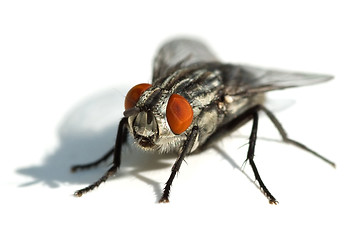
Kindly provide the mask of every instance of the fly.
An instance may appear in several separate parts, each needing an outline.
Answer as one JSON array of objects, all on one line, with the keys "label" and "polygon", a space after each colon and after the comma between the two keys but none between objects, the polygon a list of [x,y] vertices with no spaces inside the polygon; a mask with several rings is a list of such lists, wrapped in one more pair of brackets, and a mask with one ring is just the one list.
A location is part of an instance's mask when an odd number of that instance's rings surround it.
[{"label": "fly", "polygon": [[72,172],[93,167],[105,161],[113,154],[112,165],[102,177],[91,185],[75,192],[74,195],[79,197],[103,183],[119,169],[121,162],[122,145],[126,142],[128,133],[132,135],[136,143],[141,149],[156,151],[160,153],[171,152],[176,152],[178,156],[172,167],[170,176],[165,185],[159,202],[169,202],[170,187],[185,157],[197,150],[201,151],[210,146],[217,140],[252,120],[252,125],[246,161],[248,161],[254,173],[254,177],[260,188],[271,204],[278,204],[277,200],[270,192],[261,178],[254,161],[255,146],[257,138],[258,116],[259,111],[264,112],[279,132],[284,142],[289,143],[315,155],[334,167],[334,163],[297,141],[290,139],[282,126],[273,113],[263,106],[264,92],[314,84],[330,80],[333,76],[295,72],[272,70],[245,65],[225,64],[220,62],[202,42],[189,39],[175,39],[163,45],[156,55],[153,66],[152,84],[139,84],[130,89],[126,96],[124,116],[120,121],[114,146],[101,158],[88,164],[72,166]]}]

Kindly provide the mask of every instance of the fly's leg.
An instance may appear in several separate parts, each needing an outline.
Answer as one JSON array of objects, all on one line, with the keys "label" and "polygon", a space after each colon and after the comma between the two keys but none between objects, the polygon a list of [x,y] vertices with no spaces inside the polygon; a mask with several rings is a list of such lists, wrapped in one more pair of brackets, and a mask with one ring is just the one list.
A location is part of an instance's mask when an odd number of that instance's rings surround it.
[{"label": "fly's leg", "polygon": [[[255,148],[256,136],[258,121],[258,111],[260,110],[264,111],[279,132],[284,142],[289,143],[306,151],[313,154],[332,166],[335,167],[335,163],[331,161],[309,148],[303,144],[288,137],[286,132],[282,126],[273,113],[263,106],[262,105],[258,105],[253,108],[254,112],[252,113],[253,119],[253,124],[252,131],[250,137],[248,154],[247,158],[253,170],[255,177],[259,184],[262,190],[269,200],[270,204],[276,204],[278,203],[274,197],[271,194],[262,181],[259,174],[257,169],[253,160]],[[250,111],[251,113],[251,108]]]},{"label": "fly's leg", "polygon": [[316,156],[321,159],[335,168],[336,166],[337,165],[333,162],[324,157],[313,150],[309,148],[303,144],[288,137],[286,132],[279,121],[278,120],[273,113],[263,106],[261,104],[261,110],[263,110],[275,126],[279,132],[284,142],[292,144],[295,146],[300,148]]},{"label": "fly's leg", "polygon": [[171,174],[165,185],[162,196],[159,201],[161,203],[165,203],[169,202],[169,197],[171,185],[176,175],[180,168],[185,156],[189,154],[193,146],[198,133],[198,127],[194,126],[190,134],[184,144],[181,152],[180,155],[175,162],[171,170]]},{"label": "fly's leg", "polygon": [[[75,172],[79,170],[84,170],[96,167],[102,163],[103,162],[104,162],[114,153],[115,147],[112,147],[109,151],[105,153],[102,157],[93,162],[92,162],[85,164],[75,165],[71,167],[71,172]],[[126,142],[128,133],[127,128],[124,128],[122,135],[122,144]]]},{"label": "fly's leg", "polygon": [[258,171],[254,161],[255,146],[257,137],[258,123],[258,109],[256,108],[254,112],[253,110],[252,116],[253,124],[251,132],[249,139],[249,146],[246,160],[249,161],[250,164],[254,173],[255,178],[264,194],[268,199],[270,204],[275,204],[275,206],[278,202],[273,195],[272,195],[263,182]]},{"label": "fly's leg", "polygon": [[123,136],[127,134],[127,129],[128,123],[127,118],[123,117],[121,121],[120,121],[116,138],[115,147],[108,152],[104,157],[95,162],[88,165],[92,166],[96,165],[99,163],[103,161],[105,156],[109,154],[109,157],[113,151],[114,155],[114,156],[112,165],[108,171],[98,180],[92,184],[82,189],[78,190],[74,193],[75,196],[80,197],[85,193],[86,193],[92,190],[97,187],[102,183],[106,181],[109,177],[115,174],[121,163],[121,153],[122,145],[124,141],[125,137]]},{"label": "fly's leg", "polygon": [[[105,153],[102,157],[93,162],[87,163],[88,164],[83,164],[75,165],[71,167],[71,172],[76,172],[79,170],[86,170],[91,168],[96,167],[102,163],[103,162],[104,162],[114,153],[115,147],[112,147],[109,151]],[[124,128],[123,130],[121,143],[123,144],[126,142],[128,133],[127,128]]]},{"label": "fly's leg", "polygon": [[84,170],[89,169],[95,167],[96,167],[103,162],[105,162],[114,152],[115,147],[114,149],[114,147],[112,148],[100,158],[97,160],[93,162],[85,164],[75,165],[71,167],[71,172],[75,172],[79,170]]},{"label": "fly's leg", "polygon": [[277,204],[277,201],[270,192],[265,185],[262,180],[255,164],[254,159],[255,146],[257,137],[258,117],[258,111],[261,110],[261,105],[255,105],[244,112],[236,118],[224,125],[220,128],[208,138],[206,142],[201,146],[203,149],[206,148],[212,144],[217,140],[223,137],[231,132],[247,123],[248,121],[253,120],[253,124],[251,134],[249,138],[249,145],[246,162],[248,160],[250,164],[254,173],[255,179],[259,184],[260,188],[271,204]]},{"label": "fly's leg", "polygon": [[313,154],[332,166],[335,167],[335,163],[329,160],[301,143],[291,139],[288,137],[286,132],[282,126],[273,113],[261,105],[255,105],[240,115],[235,119],[218,129],[215,133],[211,135],[205,143],[200,147],[205,148],[209,146],[217,140],[223,137],[230,132],[240,127],[252,119],[254,121],[249,143],[249,147],[247,159],[249,162],[253,170],[256,179],[259,183],[260,187],[271,203],[277,203],[276,199],[273,197],[262,181],[259,174],[255,164],[253,160],[254,157],[256,137],[258,121],[258,111],[263,110],[275,126],[279,132],[284,142],[289,143],[306,151]]}]

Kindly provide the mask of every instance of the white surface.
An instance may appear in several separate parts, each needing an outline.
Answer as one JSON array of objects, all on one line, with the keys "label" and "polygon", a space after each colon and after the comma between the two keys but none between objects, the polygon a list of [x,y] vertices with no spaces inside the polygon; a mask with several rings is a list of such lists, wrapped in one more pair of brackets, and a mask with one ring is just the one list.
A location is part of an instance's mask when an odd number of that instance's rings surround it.
[{"label": "white surface", "polygon": [[[1,1],[0,6],[0,100],[2,114],[0,127],[1,155],[0,180],[1,196],[0,213],[0,239],[90,239],[100,238],[127,239],[206,239],[210,237],[230,239],[359,239],[358,226],[359,140],[358,92],[359,86],[359,25],[360,19],[355,1],[303,1],[296,3],[288,1],[218,1],[214,3],[186,1],[143,1],[130,3],[83,1]],[[315,157],[291,146],[272,141],[258,140],[255,159],[265,183],[281,204],[275,206],[269,205],[266,199],[230,161],[214,149],[188,158],[174,182],[169,205],[156,203],[170,171],[174,156],[161,157],[125,148],[123,166],[118,175],[96,190],[79,199],[72,196],[73,191],[93,182],[105,171],[106,167],[71,175],[68,168],[73,164],[88,162],[98,157],[113,144],[117,123],[123,112],[123,97],[133,84],[150,81],[152,59],[156,50],[163,41],[177,35],[197,36],[205,40],[221,59],[230,62],[241,62],[279,68],[332,74],[336,76],[334,81],[316,86],[271,93],[270,98],[281,104],[295,102],[276,113],[291,137],[305,143],[337,163],[337,169],[333,169]],[[246,155],[246,137],[249,127],[242,132],[235,134],[218,144],[240,167]],[[278,140],[278,135],[266,118],[260,118],[259,136]]]}]

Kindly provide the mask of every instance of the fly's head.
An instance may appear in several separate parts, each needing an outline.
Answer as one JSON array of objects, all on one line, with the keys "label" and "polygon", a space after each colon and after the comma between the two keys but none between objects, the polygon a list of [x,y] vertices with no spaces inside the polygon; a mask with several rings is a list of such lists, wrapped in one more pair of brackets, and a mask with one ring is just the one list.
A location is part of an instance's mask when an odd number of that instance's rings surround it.
[{"label": "fly's head", "polygon": [[167,152],[180,148],[186,139],[186,134],[190,129],[193,119],[193,111],[191,105],[183,96],[163,90],[158,87],[151,86],[150,84],[139,84],[130,89],[125,99],[125,109],[124,116],[128,118],[129,129],[133,136],[137,145],[145,150],[158,150],[162,152]]}]

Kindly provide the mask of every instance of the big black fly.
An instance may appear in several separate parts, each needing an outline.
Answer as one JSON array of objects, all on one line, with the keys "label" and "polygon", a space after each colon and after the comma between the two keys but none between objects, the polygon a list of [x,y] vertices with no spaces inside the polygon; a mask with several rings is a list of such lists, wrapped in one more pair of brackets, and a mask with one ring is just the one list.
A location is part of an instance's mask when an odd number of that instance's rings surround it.
[{"label": "big black fly", "polygon": [[121,161],[122,146],[130,132],[138,146],[143,149],[157,151],[161,153],[173,151],[179,154],[171,170],[171,174],[165,185],[162,196],[159,202],[168,202],[171,185],[185,157],[196,150],[203,150],[225,134],[238,128],[252,119],[252,127],[246,161],[248,161],[254,173],[255,179],[271,204],[276,204],[277,201],[267,188],[261,178],[254,161],[255,144],[257,138],[258,116],[259,111],[263,111],[279,131],[283,141],[294,145],[313,154],[335,167],[335,164],[304,145],[288,137],[284,129],[273,113],[263,106],[264,93],[269,91],[314,84],[330,80],[333,76],[272,70],[244,65],[225,64],[220,62],[208,49],[205,45],[198,41],[189,39],[174,39],[161,47],[154,60],[152,84],[139,84],[130,89],[126,97],[124,116],[120,121],[115,144],[102,158],[89,164],[72,166],[72,171],[93,167],[106,160],[112,155],[114,155],[112,164],[108,171],[96,182],[75,192],[75,196],[79,197],[103,183],[119,169]]}]

